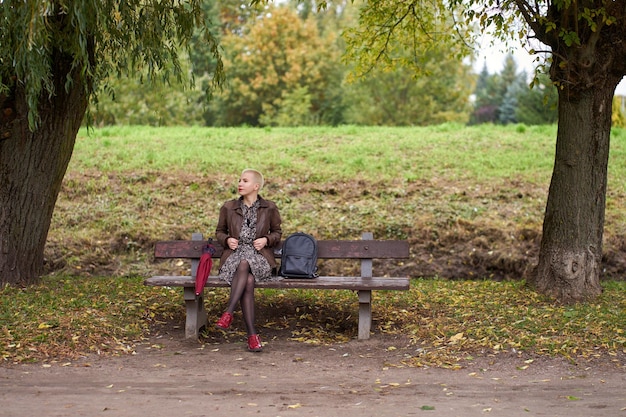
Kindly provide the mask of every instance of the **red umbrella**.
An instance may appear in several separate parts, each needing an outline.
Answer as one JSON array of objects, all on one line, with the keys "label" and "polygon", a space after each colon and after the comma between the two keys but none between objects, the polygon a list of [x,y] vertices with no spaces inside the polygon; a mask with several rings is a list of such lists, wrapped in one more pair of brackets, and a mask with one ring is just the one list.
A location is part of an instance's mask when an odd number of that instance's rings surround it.
[{"label": "red umbrella", "polygon": [[213,261],[212,260],[212,256],[216,253],[216,248],[212,244],[208,243],[203,247],[196,274],[195,289],[195,293],[197,296],[201,294],[203,290],[211,271]]}]

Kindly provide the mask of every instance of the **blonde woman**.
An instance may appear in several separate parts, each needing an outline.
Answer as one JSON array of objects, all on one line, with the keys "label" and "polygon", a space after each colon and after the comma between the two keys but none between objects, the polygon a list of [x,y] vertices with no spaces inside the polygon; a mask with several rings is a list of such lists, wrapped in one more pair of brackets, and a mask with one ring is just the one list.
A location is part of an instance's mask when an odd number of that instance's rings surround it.
[{"label": "blonde woman", "polygon": [[221,329],[227,329],[231,325],[235,308],[240,304],[248,336],[247,342],[248,350],[259,353],[262,349],[262,344],[255,327],[254,287],[256,282],[266,280],[279,279],[273,272],[277,266],[274,255],[274,248],[278,246],[282,235],[280,214],[275,203],[264,199],[259,195],[264,183],[263,175],[255,169],[244,169],[238,183],[239,198],[228,201],[221,207],[216,232],[216,239],[224,248],[220,261],[219,277],[230,284],[231,288],[229,302],[226,310],[215,325]]}]

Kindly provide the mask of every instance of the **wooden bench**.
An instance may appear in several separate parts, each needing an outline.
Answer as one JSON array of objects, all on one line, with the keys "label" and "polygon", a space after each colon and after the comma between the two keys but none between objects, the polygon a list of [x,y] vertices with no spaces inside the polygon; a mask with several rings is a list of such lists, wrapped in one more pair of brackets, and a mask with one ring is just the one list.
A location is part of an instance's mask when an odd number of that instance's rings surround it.
[{"label": "wooden bench", "polygon": [[[409,257],[409,246],[407,241],[386,240],[382,241],[373,240],[372,233],[364,233],[361,240],[318,240],[318,259],[349,259],[360,260],[360,276],[323,276],[313,279],[285,279],[278,281],[266,281],[257,283],[257,288],[289,289],[293,288],[308,289],[340,289],[357,291],[359,303],[358,339],[368,339],[370,335],[372,317],[371,312],[372,290],[408,290],[410,281],[408,277],[373,277],[373,259],[400,259]],[[156,242],[155,247],[155,259],[191,259],[191,276],[155,276],[145,279],[144,284],[150,286],[183,287],[186,311],[185,338],[197,338],[200,329],[206,325],[207,319],[203,294],[195,296],[195,277],[203,244],[207,242],[200,233],[194,233],[191,240]],[[220,280],[215,276],[209,276],[205,287],[228,287],[228,284]],[[219,258],[223,249],[215,243],[217,251],[212,258]]]}]

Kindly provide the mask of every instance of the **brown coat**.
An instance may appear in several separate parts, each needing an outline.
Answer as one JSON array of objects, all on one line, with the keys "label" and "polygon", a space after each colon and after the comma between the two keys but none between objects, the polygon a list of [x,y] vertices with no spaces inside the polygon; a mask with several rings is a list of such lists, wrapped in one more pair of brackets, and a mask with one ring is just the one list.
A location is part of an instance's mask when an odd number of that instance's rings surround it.
[{"label": "brown coat", "polygon": [[[274,254],[274,250],[280,243],[282,234],[281,223],[281,218],[276,204],[259,196],[259,207],[257,213],[256,238],[266,237],[268,241],[267,245],[259,252],[267,259],[272,270],[277,266]],[[243,215],[241,207],[241,198],[228,201],[221,207],[215,236],[219,244],[223,246],[224,250],[221,256],[220,261],[222,265],[233,252],[227,245],[226,240],[231,237],[238,239],[243,222]]]}]

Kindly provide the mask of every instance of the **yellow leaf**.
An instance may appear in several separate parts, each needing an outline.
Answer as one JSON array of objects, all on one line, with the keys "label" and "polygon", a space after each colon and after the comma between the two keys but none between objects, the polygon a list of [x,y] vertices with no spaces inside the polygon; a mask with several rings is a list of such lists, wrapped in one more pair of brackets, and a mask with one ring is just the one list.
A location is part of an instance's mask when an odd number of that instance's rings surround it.
[{"label": "yellow leaf", "polygon": [[455,335],[450,337],[449,341],[452,343],[455,343],[463,339],[465,333],[461,332],[456,334]]},{"label": "yellow leaf", "polygon": [[47,329],[51,327],[53,327],[48,324],[48,323],[43,322],[38,325],[38,329]]}]

